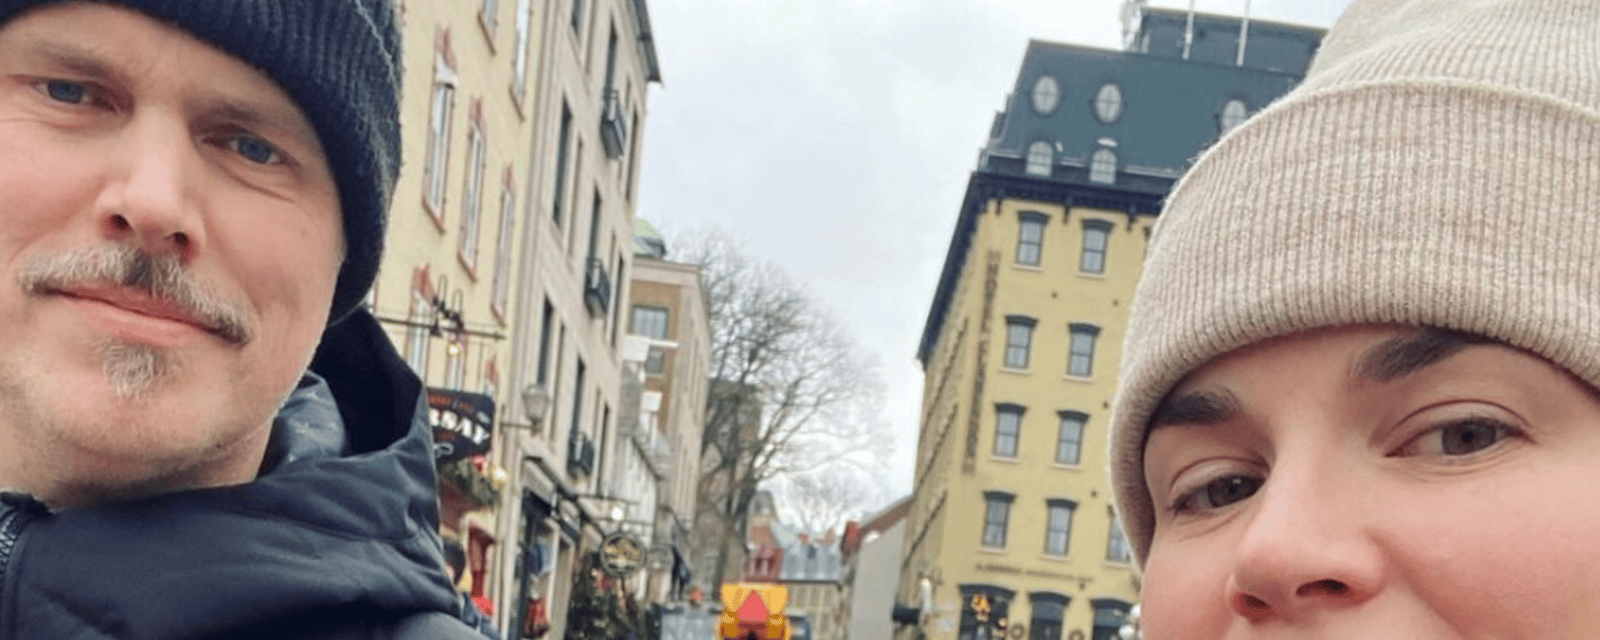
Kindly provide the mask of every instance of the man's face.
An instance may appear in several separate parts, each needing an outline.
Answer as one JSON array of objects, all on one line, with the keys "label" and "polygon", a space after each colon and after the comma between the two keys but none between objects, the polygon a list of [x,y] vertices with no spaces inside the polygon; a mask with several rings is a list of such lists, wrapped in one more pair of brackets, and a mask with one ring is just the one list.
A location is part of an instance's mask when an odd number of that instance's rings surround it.
[{"label": "man's face", "polygon": [[1243,638],[1589,638],[1600,625],[1600,415],[1600,399],[1592,388],[1539,357],[1496,343],[1412,327],[1338,327],[1256,345],[1215,360],[1184,380],[1158,410],[1147,445],[1145,475],[1158,514],[1143,587],[1145,637],[1153,640]]},{"label": "man's face", "polygon": [[33,483],[67,503],[82,497],[241,482],[255,476],[272,417],[304,369],[326,323],[343,244],[336,186],[314,130],[292,100],[268,76],[176,28],[115,5],[79,2],[36,9],[0,26],[0,400],[0,486]]}]

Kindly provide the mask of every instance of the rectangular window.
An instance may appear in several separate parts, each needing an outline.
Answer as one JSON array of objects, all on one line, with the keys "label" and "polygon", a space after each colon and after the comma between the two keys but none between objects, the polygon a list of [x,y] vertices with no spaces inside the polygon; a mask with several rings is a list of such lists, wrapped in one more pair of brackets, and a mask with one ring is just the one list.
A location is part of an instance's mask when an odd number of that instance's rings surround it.
[{"label": "rectangular window", "polygon": [[610,29],[607,51],[605,83],[603,89],[602,97],[613,90],[615,69],[618,46],[618,35],[614,23]]},{"label": "rectangular window", "polygon": [[575,144],[575,152],[573,156],[573,163],[572,198],[569,206],[574,215],[572,224],[567,225],[567,232],[564,249],[570,253],[574,241],[577,228],[577,217],[579,202],[578,198],[581,198],[582,173],[584,153],[584,140],[580,137]]},{"label": "rectangular window", "polygon": [[634,133],[630,136],[630,150],[626,166],[625,181],[623,185],[625,198],[631,201],[635,179],[636,158],[639,152],[639,140],[643,137],[638,135],[639,113],[636,108],[632,113],[629,131]]},{"label": "rectangular window", "polygon": [[547,296],[544,302],[540,328],[539,351],[537,363],[536,382],[541,385],[546,383],[548,379],[548,370],[550,343],[553,321],[553,306]]},{"label": "rectangular window", "polygon": [[518,0],[516,20],[515,48],[513,52],[513,83],[512,87],[513,95],[519,104],[524,100],[526,91],[531,13],[531,0]]},{"label": "rectangular window", "polygon": [[1056,454],[1056,463],[1066,465],[1080,465],[1083,435],[1087,419],[1086,415],[1078,412],[1064,411],[1060,414],[1060,421]]},{"label": "rectangular window", "polygon": [[482,0],[480,11],[480,18],[489,34],[493,34],[497,24],[498,0]]},{"label": "rectangular window", "polygon": [[448,149],[451,133],[455,84],[455,74],[442,55],[436,58],[433,92],[431,99],[428,140],[424,158],[424,202],[434,219],[442,221],[448,157]]},{"label": "rectangular window", "polygon": [[500,218],[496,248],[496,261],[492,295],[492,307],[501,318],[505,318],[507,314],[512,273],[511,256],[512,252],[515,212],[514,199],[514,185],[511,180],[508,167],[507,178],[502,191]]},{"label": "rectangular window", "polygon": [[1035,212],[1025,212],[1021,215],[1015,260],[1018,265],[1036,266],[1040,264],[1042,252],[1042,243],[1047,217]]},{"label": "rectangular window", "polygon": [[1124,563],[1130,562],[1131,554],[1129,545],[1118,517],[1112,517],[1110,527],[1106,559],[1111,562]]},{"label": "rectangular window", "polygon": [[1017,456],[1021,422],[1024,411],[1022,406],[1011,404],[999,404],[997,408],[996,427],[993,451],[993,456],[1001,458],[1013,458]]},{"label": "rectangular window", "polygon": [[996,549],[1003,549],[1006,544],[1009,511],[1013,498],[1011,494],[1000,492],[985,492],[986,505],[985,518],[982,539],[982,547]]},{"label": "rectangular window", "polygon": [[585,390],[586,366],[581,356],[577,361],[575,380],[573,388],[573,398],[569,434],[574,437],[581,432],[583,398]]},{"label": "rectangular window", "polygon": [[1080,271],[1084,273],[1092,273],[1097,274],[1104,273],[1107,248],[1111,227],[1109,223],[1099,220],[1085,220],[1083,227],[1083,245],[1080,260]]},{"label": "rectangular window", "polygon": [[1093,372],[1093,363],[1096,339],[1100,329],[1092,325],[1078,324],[1072,324],[1070,328],[1068,375],[1086,378],[1091,376]]},{"label": "rectangular window", "polygon": [[1036,323],[1034,319],[1023,316],[1007,316],[1007,339],[1004,366],[1010,369],[1027,369],[1029,365],[1032,332]]},{"label": "rectangular window", "polygon": [[1028,627],[1028,640],[1061,640],[1064,614],[1067,603],[1067,597],[1051,593],[1035,593],[1030,595],[1030,604],[1031,622]]},{"label": "rectangular window", "polygon": [[668,312],[666,308],[642,305],[634,305],[633,312],[631,334],[651,337],[657,339],[668,339]]},{"label": "rectangular window", "polygon": [[563,100],[560,125],[557,142],[558,144],[552,205],[552,217],[557,225],[561,225],[563,221],[563,207],[565,199],[566,179],[569,158],[567,152],[570,142],[572,121],[573,117],[569,105]]},{"label": "rectangular window", "polygon": [[407,333],[406,360],[418,377],[426,381],[428,363],[430,336],[428,327],[431,319],[431,306],[428,299],[421,292],[413,290],[409,318],[410,326]]},{"label": "rectangular window", "polygon": [[654,375],[660,375],[664,373],[666,368],[665,363],[665,350],[659,347],[651,346],[648,351],[644,367],[647,374]]},{"label": "rectangular window", "polygon": [[603,210],[603,200],[598,185],[593,193],[587,252],[584,257],[592,259],[596,257],[597,246]]},{"label": "rectangular window", "polygon": [[1063,556],[1068,554],[1069,548],[1071,525],[1075,504],[1065,500],[1051,500],[1047,502],[1048,511],[1047,528],[1045,544],[1045,553],[1050,555]]},{"label": "rectangular window", "polygon": [[469,128],[468,141],[468,162],[462,207],[461,236],[458,251],[463,263],[471,271],[476,271],[479,242],[479,223],[481,211],[482,189],[486,147],[481,121],[474,119]]}]

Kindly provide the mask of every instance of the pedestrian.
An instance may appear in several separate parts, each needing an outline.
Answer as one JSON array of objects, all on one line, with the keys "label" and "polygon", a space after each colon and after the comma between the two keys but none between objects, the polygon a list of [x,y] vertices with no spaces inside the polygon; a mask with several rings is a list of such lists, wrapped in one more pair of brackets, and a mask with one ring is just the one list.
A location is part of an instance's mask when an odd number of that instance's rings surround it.
[{"label": "pedestrian", "polygon": [[399,165],[400,42],[389,0],[121,0],[114,2],[0,0],[0,488],[0,639],[366,638],[473,638],[441,563],[431,437],[420,408],[421,387],[362,304],[378,266],[388,205]]},{"label": "pedestrian", "polygon": [[1579,638],[1600,634],[1600,629],[1600,378],[1600,4],[1587,0],[1355,0],[1328,34],[1303,83],[1207,150],[1175,188],[1159,220],[1132,307],[1113,419],[1112,472],[1119,510],[1142,571],[1142,631],[1148,640],[1266,637],[1371,638]]}]

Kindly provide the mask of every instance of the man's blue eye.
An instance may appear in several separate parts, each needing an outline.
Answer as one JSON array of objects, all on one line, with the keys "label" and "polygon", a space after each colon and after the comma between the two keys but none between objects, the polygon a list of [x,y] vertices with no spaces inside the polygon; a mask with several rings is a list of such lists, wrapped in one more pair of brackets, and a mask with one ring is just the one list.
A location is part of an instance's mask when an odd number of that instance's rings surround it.
[{"label": "man's blue eye", "polygon": [[82,84],[63,81],[48,81],[45,86],[46,92],[52,99],[62,102],[73,104],[83,103],[87,96],[86,88]]},{"label": "man's blue eye", "polygon": [[232,139],[231,145],[236,152],[250,161],[262,164],[269,164],[278,160],[278,150],[270,144],[258,138],[247,136],[237,136]]}]

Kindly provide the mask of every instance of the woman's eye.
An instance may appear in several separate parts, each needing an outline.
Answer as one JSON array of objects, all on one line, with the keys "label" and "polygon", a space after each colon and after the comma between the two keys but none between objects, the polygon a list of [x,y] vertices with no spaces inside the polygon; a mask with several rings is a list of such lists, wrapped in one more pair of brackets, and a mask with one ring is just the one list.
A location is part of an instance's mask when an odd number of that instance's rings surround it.
[{"label": "woman's eye", "polygon": [[53,100],[69,104],[83,104],[89,96],[87,87],[81,83],[58,80],[47,80],[42,83],[43,92]]},{"label": "woman's eye", "polygon": [[1261,487],[1264,481],[1257,477],[1231,475],[1214,479],[1180,496],[1173,506],[1174,511],[1181,514],[1198,513],[1221,508],[1248,499]]},{"label": "woman's eye", "polygon": [[269,143],[256,137],[245,135],[235,135],[228,139],[227,146],[236,153],[250,161],[260,164],[274,164],[282,160],[279,151]]},{"label": "woman's eye", "polygon": [[1430,430],[1405,448],[1401,453],[1409,455],[1465,456],[1486,450],[1517,434],[1517,430],[1496,420],[1482,419],[1470,419],[1444,425]]}]

